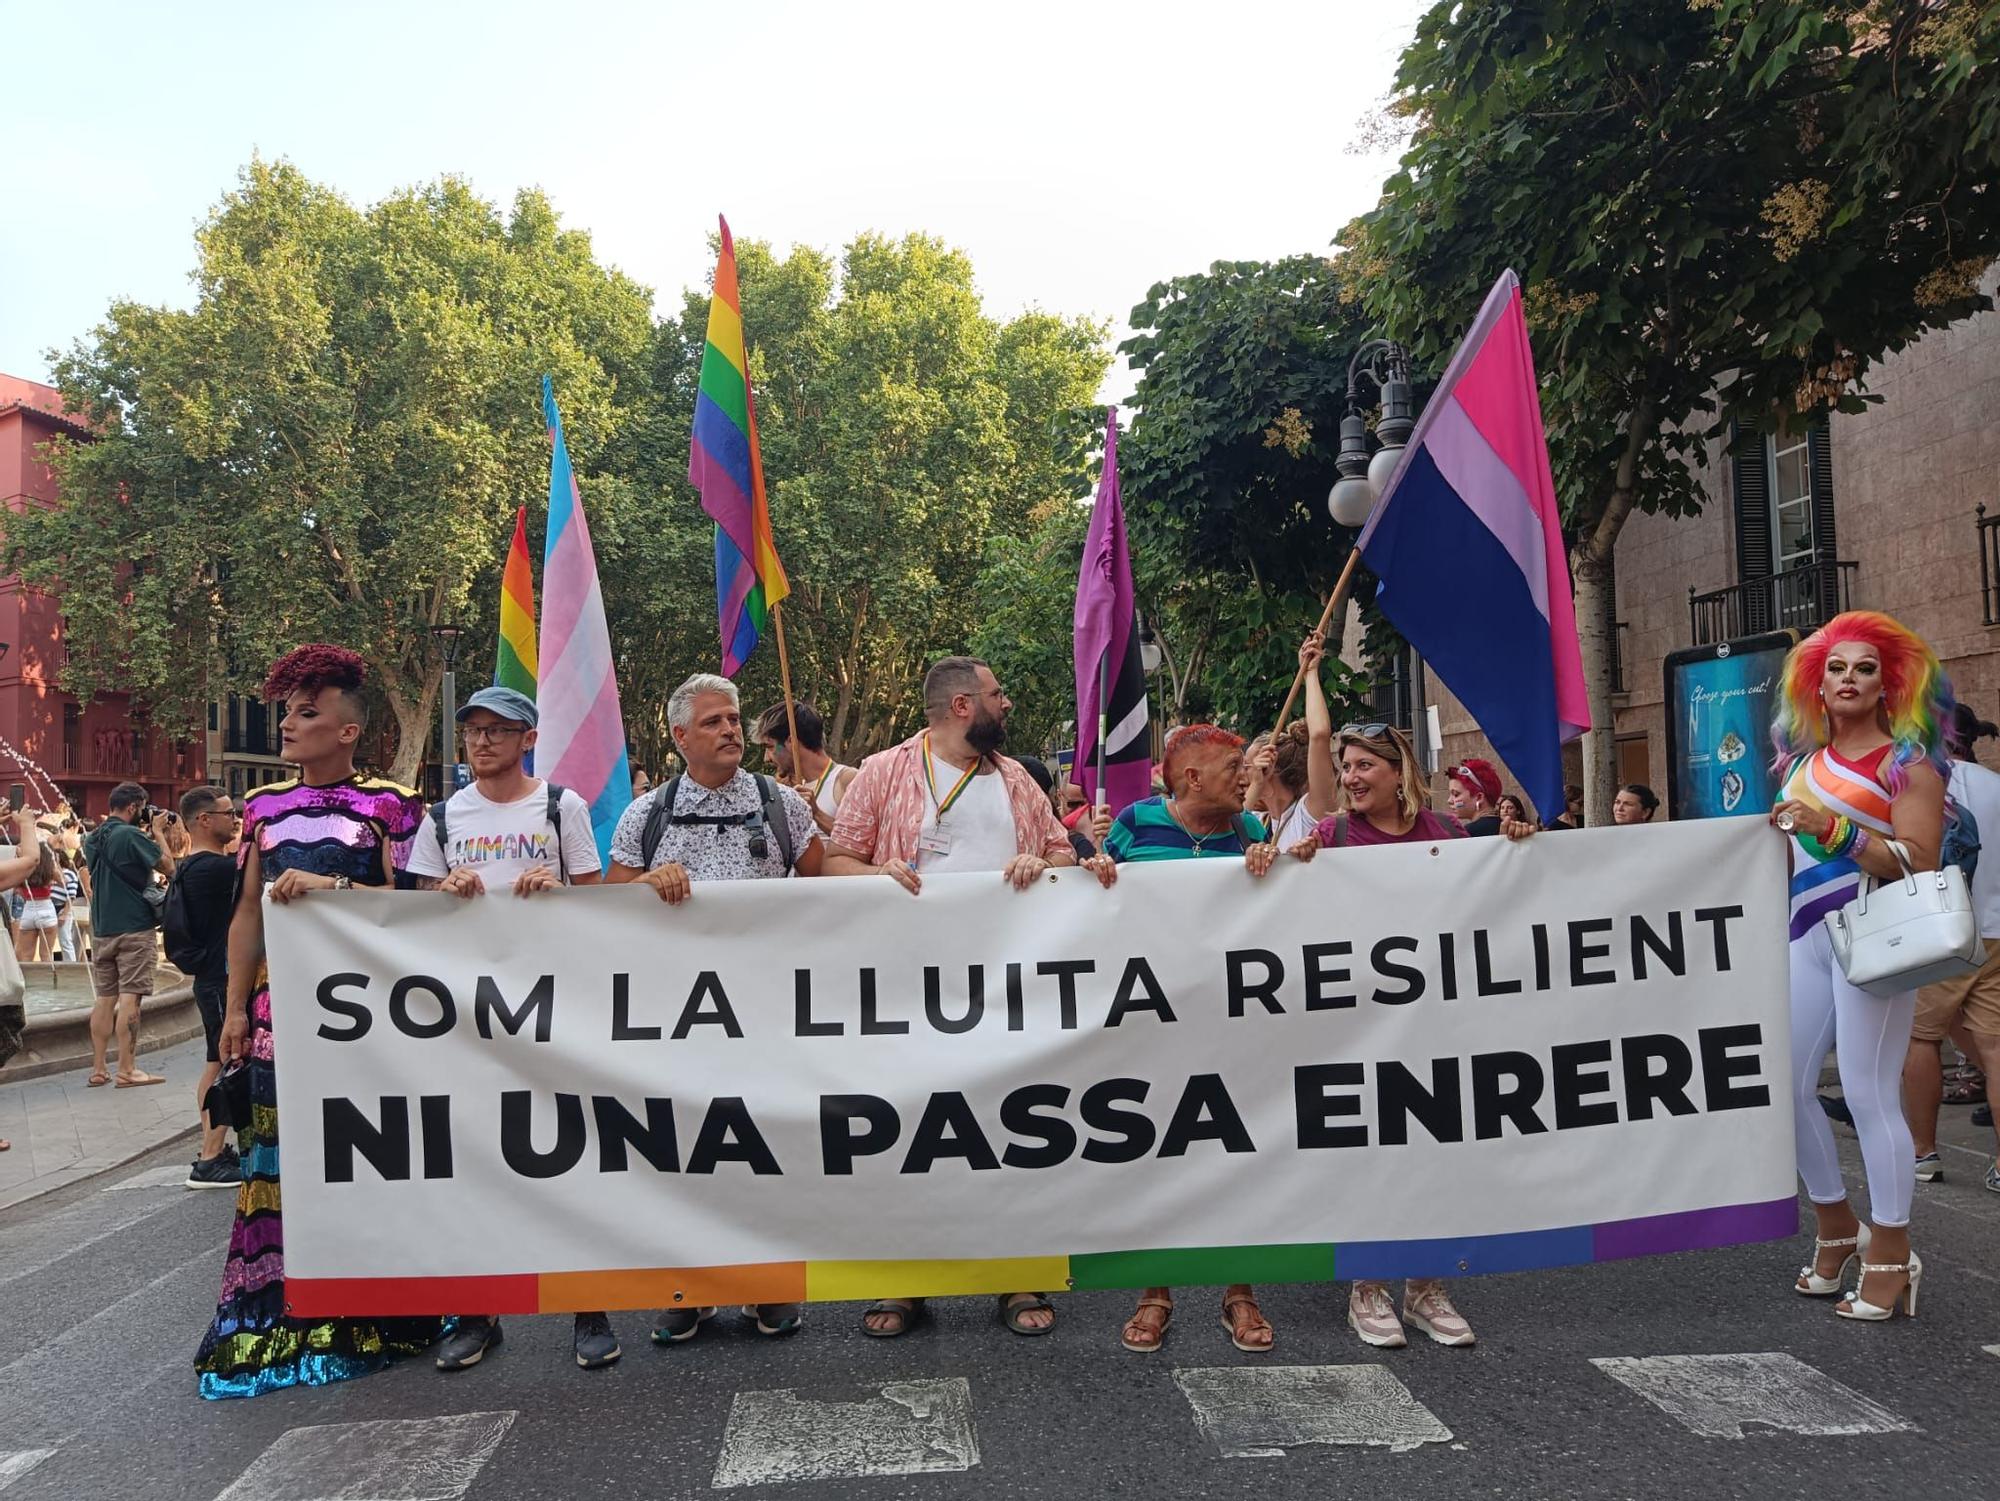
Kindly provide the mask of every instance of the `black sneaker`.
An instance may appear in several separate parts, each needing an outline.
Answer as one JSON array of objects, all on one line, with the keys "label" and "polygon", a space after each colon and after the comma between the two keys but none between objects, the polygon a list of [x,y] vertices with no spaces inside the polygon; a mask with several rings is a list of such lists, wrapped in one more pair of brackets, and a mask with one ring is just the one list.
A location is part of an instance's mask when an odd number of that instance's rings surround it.
[{"label": "black sneaker", "polygon": [[488,1351],[502,1342],[503,1336],[498,1317],[461,1316],[439,1345],[435,1361],[436,1369],[447,1372],[467,1369],[479,1363]]},{"label": "black sneaker", "polygon": [[1994,1123],[1993,1114],[1991,1104],[1983,1103],[1975,1107],[1970,1118],[1972,1124],[1991,1127]]},{"label": "black sneaker", "polygon": [[714,1307],[688,1307],[682,1306],[664,1311],[651,1334],[652,1343],[663,1345],[686,1341],[698,1334],[700,1324],[714,1317],[717,1311]]},{"label": "black sneaker", "polygon": [[577,1313],[574,1320],[574,1348],[576,1363],[582,1369],[596,1369],[612,1365],[620,1358],[622,1351],[605,1312]]},{"label": "black sneaker", "polygon": [[226,1147],[216,1158],[205,1160],[197,1159],[191,1166],[185,1185],[189,1189],[236,1189],[241,1185],[241,1163],[235,1152]]}]

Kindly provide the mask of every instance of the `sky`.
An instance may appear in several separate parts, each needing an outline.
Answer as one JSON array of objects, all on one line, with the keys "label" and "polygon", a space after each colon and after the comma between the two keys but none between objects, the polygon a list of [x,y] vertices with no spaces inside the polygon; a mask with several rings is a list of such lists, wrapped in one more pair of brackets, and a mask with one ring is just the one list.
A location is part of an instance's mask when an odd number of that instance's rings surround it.
[{"label": "sky", "polygon": [[[1417,0],[1321,0],[1317,3],[891,3],[887,0],[518,3],[514,0],[298,0],[188,5],[102,0],[82,13],[44,0],[0,0],[0,27],[10,58],[8,206],[0,222],[0,372],[47,380],[51,353],[86,335],[115,299],[187,306],[197,228],[253,154],[285,159],[360,205],[450,172],[504,206],[521,187],[542,187],[568,227],[590,231],[598,256],[651,287],[662,312],[711,274],[707,237],[723,211],[738,237],[836,250],[860,231],[931,233],[969,252],[988,314],[1005,319],[1027,307],[1122,322],[1154,282],[1225,260],[1325,251],[1341,225],[1373,204],[1394,156],[1356,149],[1423,7]],[[1105,382],[1106,400],[1128,395],[1134,379],[1119,360]]]}]

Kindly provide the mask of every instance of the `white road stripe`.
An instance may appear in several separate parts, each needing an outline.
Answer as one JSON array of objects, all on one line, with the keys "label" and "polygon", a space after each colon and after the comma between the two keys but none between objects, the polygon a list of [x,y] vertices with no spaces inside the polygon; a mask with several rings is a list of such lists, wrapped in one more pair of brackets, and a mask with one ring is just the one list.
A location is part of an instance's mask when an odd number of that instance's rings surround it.
[{"label": "white road stripe", "polygon": [[1982,1346],[1984,1352],[2000,1358],[2000,1344]]},{"label": "white road stripe", "polygon": [[831,1388],[804,1395],[797,1389],[737,1393],[733,1400],[713,1481],[714,1488],[967,1470],[980,1463],[967,1380],[961,1377]]},{"label": "white road stripe", "polygon": [[52,1447],[18,1451],[0,1451],[0,1491],[4,1491],[16,1481],[56,1452]]},{"label": "white road stripe", "polygon": [[142,1189],[161,1189],[171,1187],[184,1187],[189,1170],[187,1166],[170,1166],[147,1171],[102,1189],[98,1192],[106,1194]]},{"label": "white road stripe", "polygon": [[506,1435],[518,1413],[512,1410],[458,1414],[424,1419],[371,1421],[294,1428],[273,1443],[218,1497],[216,1501],[334,1501],[338,1498],[366,1498],[370,1501],[459,1501]]},{"label": "white road stripe", "polygon": [[0,1235],[0,1255],[8,1269],[0,1279],[0,1289],[37,1273],[171,1208],[179,1199],[155,1200],[150,1198],[133,1201],[133,1209],[92,1234],[77,1239],[75,1231],[87,1225],[102,1225],[103,1206],[93,1197],[43,1220],[26,1223],[22,1235]]},{"label": "white road stripe", "polygon": [[1316,1444],[1379,1446],[1400,1452],[1452,1439],[1451,1433],[1384,1365],[1354,1365],[1175,1369],[1174,1378],[1193,1408],[1198,1426],[1225,1458],[1283,1457],[1288,1447]]},{"label": "white road stripe", "polygon": [[1591,1363],[1701,1437],[1741,1439],[1751,1426],[1812,1436],[1838,1436],[1919,1431],[1914,1424],[1786,1353],[1597,1358]]}]

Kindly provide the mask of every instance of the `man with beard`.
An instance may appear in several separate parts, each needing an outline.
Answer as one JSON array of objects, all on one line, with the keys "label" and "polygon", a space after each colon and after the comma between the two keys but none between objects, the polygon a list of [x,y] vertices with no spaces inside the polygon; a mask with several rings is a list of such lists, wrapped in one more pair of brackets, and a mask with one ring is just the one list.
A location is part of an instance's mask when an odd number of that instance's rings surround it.
[{"label": "man with beard", "polygon": [[[934,664],[923,682],[927,729],[908,740],[865,760],[840,802],[824,866],[828,875],[883,875],[916,896],[926,875],[997,871],[1016,891],[1029,889],[1050,867],[1079,864],[1047,798],[1021,763],[1000,754],[1010,703],[987,663],[968,657],[948,657]],[[1042,1293],[1001,1294],[997,1315],[1009,1330],[1027,1336],[1045,1335],[1054,1327],[1055,1311]],[[899,1337],[924,1310],[920,1297],[880,1300],[864,1313],[864,1333],[874,1337]],[[1107,888],[1117,879],[1113,862],[1102,853],[1082,862]]]}]

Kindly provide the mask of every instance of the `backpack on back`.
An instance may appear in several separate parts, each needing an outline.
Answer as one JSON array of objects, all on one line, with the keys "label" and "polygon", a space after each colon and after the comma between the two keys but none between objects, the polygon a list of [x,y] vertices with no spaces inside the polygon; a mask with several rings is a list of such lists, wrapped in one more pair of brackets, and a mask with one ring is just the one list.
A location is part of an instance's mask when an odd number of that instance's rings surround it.
[{"label": "backpack on back", "polygon": [[788,876],[794,867],[795,855],[790,827],[781,804],[778,786],[770,777],[753,772],[761,803],[756,813],[716,817],[693,815],[682,817],[671,813],[682,777],[678,774],[660,789],[648,811],[641,832],[642,870],[650,870],[668,823],[725,826],[768,827],[778,846],[784,871]]},{"label": "backpack on back", "polygon": [[[559,883],[568,884],[561,834],[561,801],[565,788],[552,782],[545,782],[546,798],[545,818],[554,833]],[[428,816],[439,844],[441,859],[449,870],[449,852],[446,808],[449,798],[429,805]]]}]

